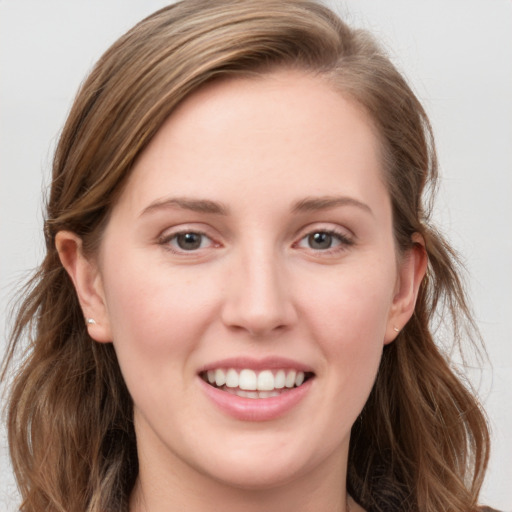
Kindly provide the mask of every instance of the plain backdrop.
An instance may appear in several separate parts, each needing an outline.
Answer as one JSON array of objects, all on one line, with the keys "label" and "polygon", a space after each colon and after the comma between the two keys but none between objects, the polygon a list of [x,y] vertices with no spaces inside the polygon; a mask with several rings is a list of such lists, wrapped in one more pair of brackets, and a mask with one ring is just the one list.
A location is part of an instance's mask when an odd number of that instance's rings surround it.
[{"label": "plain backdrop", "polygon": [[[493,440],[493,452],[481,502],[512,512],[512,281],[512,0],[332,0],[329,4],[350,23],[370,29],[388,49],[393,60],[409,79],[431,118],[437,139],[442,175],[442,183],[437,205],[437,222],[463,256],[467,269],[476,317],[486,342],[490,362],[473,375],[491,420]],[[161,0],[0,0],[0,316],[1,350],[5,342],[7,304],[18,284],[42,257],[42,191],[49,181],[52,151],[78,86],[95,61],[112,42],[137,21],[167,3]],[[0,509],[9,512],[16,510],[17,496],[6,451],[5,435],[0,432]]]}]

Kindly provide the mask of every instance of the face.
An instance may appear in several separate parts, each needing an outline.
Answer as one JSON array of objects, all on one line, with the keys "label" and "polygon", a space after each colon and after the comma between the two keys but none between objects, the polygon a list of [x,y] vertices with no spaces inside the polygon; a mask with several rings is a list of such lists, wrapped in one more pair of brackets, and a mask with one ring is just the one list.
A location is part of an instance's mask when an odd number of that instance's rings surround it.
[{"label": "face", "polygon": [[397,256],[393,236],[390,200],[383,179],[378,139],[365,112],[322,80],[299,72],[281,71],[259,78],[226,80],[211,84],[189,97],[167,121],[138,160],[108,223],[96,262],[98,277],[95,284],[101,303],[93,313],[98,324],[89,327],[91,335],[101,341],[112,340],[134,404],[134,416],[142,469],[202,477],[242,488],[265,488],[323,472],[344,471],[350,431],[372,388],[384,345],[396,335],[393,327],[405,324],[412,277],[408,258]]}]

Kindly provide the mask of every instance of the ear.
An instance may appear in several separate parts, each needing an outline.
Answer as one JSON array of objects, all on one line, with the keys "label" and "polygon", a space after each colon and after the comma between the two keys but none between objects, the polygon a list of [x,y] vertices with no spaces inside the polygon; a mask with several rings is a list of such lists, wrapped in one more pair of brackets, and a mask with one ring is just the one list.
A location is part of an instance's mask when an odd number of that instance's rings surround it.
[{"label": "ear", "polygon": [[392,305],[390,310],[384,343],[391,343],[413,315],[420,285],[425,275],[428,262],[424,239],[420,234],[416,233],[413,236],[413,246],[402,257],[399,263],[397,279]]},{"label": "ear", "polygon": [[[61,263],[69,275],[74,285],[84,316],[84,320],[87,324],[89,335],[98,342],[105,343],[112,341],[111,331],[107,311],[101,276],[97,264],[84,255],[82,239],[74,233],[69,231],[59,231],[56,236],[55,242]],[[90,324],[86,319],[94,319]]]}]

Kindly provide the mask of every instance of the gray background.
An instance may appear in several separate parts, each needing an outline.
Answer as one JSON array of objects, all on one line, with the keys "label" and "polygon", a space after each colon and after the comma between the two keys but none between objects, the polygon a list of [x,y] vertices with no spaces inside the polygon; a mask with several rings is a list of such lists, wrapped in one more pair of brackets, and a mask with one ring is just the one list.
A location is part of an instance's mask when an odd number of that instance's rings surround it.
[{"label": "gray background", "polygon": [[[476,317],[485,339],[490,360],[481,371],[467,372],[478,387],[491,420],[494,445],[489,471],[481,500],[503,510],[512,510],[512,258],[512,0],[358,0],[334,1],[329,3],[351,23],[369,28],[390,50],[392,58],[408,77],[431,117],[437,139],[443,179],[437,205],[437,221],[463,256],[467,266]],[[0,331],[2,348],[6,329],[6,306],[17,284],[40,259],[42,254],[41,190],[48,181],[52,151],[77,88],[86,73],[109,44],[141,18],[168,3],[160,0],[0,0]],[[0,510],[15,511],[16,493],[6,452],[4,435],[0,430]]]}]

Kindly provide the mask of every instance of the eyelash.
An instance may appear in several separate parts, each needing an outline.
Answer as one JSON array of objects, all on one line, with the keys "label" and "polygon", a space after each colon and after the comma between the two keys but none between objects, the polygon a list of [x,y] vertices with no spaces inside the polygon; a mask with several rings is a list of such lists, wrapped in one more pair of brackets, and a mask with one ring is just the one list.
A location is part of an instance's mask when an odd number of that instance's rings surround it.
[{"label": "eyelash", "polygon": [[[201,246],[205,238],[208,239],[213,246],[221,246],[215,242],[204,232],[196,230],[184,230],[163,236],[158,239],[158,243],[171,252],[178,255],[195,254],[198,250],[205,249]],[[336,253],[342,252],[346,250],[354,244],[354,240],[343,233],[334,229],[316,229],[308,232],[292,245],[295,248],[300,247],[301,242],[315,235],[328,235],[339,242],[333,247],[329,247],[325,249],[315,249],[310,247],[305,249],[312,250],[314,253],[327,256]],[[179,236],[194,235],[201,237],[200,246],[190,250],[176,247],[172,244],[173,240],[177,242]]]},{"label": "eyelash", "polygon": [[295,247],[298,247],[302,241],[306,240],[310,237],[319,234],[326,235],[336,239],[339,243],[335,246],[324,249],[316,249],[309,247],[308,249],[312,250],[316,254],[327,256],[345,251],[351,246],[354,245],[354,240],[346,235],[345,233],[334,229],[320,229],[322,228],[312,230],[306,233],[299,241],[294,244]]},{"label": "eyelash", "polygon": [[204,238],[208,239],[212,244],[217,245],[207,234],[201,231],[195,230],[184,230],[170,234],[165,235],[159,238],[158,243],[163,246],[172,253],[180,255],[193,254],[199,249],[203,249],[203,246],[196,249],[189,250],[175,247],[171,244],[174,239],[177,242],[179,236],[190,235],[197,235],[202,237],[201,244],[204,240]]}]

